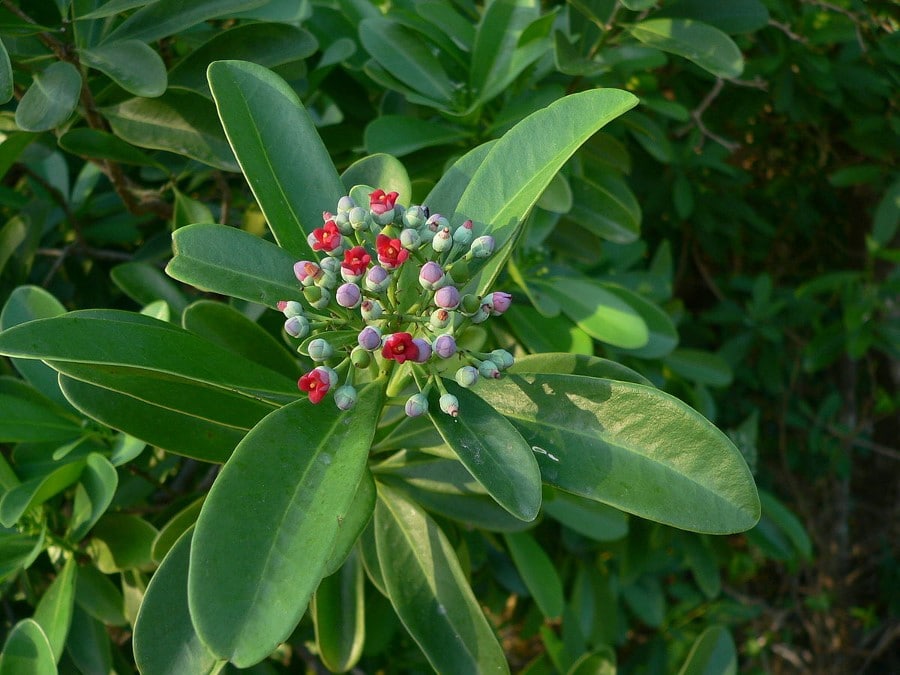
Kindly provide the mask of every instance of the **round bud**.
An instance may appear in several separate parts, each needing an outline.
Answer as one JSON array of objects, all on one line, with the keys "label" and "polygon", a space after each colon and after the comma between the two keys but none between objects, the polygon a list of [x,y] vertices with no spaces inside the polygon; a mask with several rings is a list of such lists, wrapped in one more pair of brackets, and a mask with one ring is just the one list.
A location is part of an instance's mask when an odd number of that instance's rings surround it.
[{"label": "round bud", "polygon": [[307,352],[310,358],[315,361],[325,361],[333,355],[334,351],[331,345],[324,338],[314,338],[307,346]]},{"label": "round bud", "polygon": [[410,396],[405,405],[405,412],[408,417],[418,417],[428,411],[428,401],[426,396],[421,393],[417,393],[411,396]]},{"label": "round bud", "polygon": [[363,319],[368,322],[377,320],[382,316],[383,310],[382,306],[378,300],[367,299],[362,300],[360,307],[360,312]]},{"label": "round bud", "polygon": [[458,417],[459,405],[457,397],[448,393],[441,396],[439,400],[439,406],[442,411],[443,412],[453,417]]},{"label": "round bud", "polygon": [[330,293],[326,288],[322,288],[318,286],[310,286],[303,289],[303,294],[309,305],[315,309],[322,309],[326,307],[330,301],[331,297]]},{"label": "round bud", "polygon": [[453,244],[453,240],[448,226],[436,232],[431,240],[433,250],[440,253],[449,250]]},{"label": "round bud", "polygon": [[309,332],[310,327],[308,321],[305,317],[297,315],[289,318],[285,321],[284,326],[285,331],[294,338],[304,338]]},{"label": "round bud", "polygon": [[440,308],[433,311],[429,319],[428,325],[431,330],[436,331],[443,330],[452,324],[453,318],[453,313],[445,309]]},{"label": "round bud", "polygon": [[479,374],[478,370],[472,366],[464,366],[459,368],[455,374],[455,379],[458,384],[463,387],[468,388],[472,386],[477,382]]},{"label": "round bud", "polygon": [[383,267],[376,265],[369,269],[366,275],[365,284],[366,289],[375,293],[380,293],[387,289],[390,283],[390,278],[388,272]]},{"label": "round bud", "polygon": [[355,207],[355,204],[353,200],[350,196],[342,196],[338,202],[337,207],[338,214],[349,213],[349,211]]},{"label": "round bud", "polygon": [[470,316],[476,313],[481,308],[481,302],[479,298],[472,294],[467,294],[461,299],[460,310],[465,316]]},{"label": "round bud", "polygon": [[418,358],[414,359],[418,363],[424,363],[432,356],[432,346],[425,338],[417,337],[411,341],[418,347]]},{"label": "round bud", "polygon": [[368,351],[373,351],[377,349],[381,346],[382,338],[380,330],[373,326],[367,326],[358,334],[358,342],[360,346]]},{"label": "round bud", "polygon": [[490,360],[494,362],[501,371],[505,370],[512,366],[514,362],[514,358],[512,354],[506,350],[500,349],[495,349],[490,354]]},{"label": "round bud", "polygon": [[287,319],[296,316],[304,316],[305,311],[301,303],[294,301],[287,301],[279,304],[279,309]]},{"label": "round bud", "polygon": [[433,261],[428,261],[421,268],[419,276],[419,283],[424,289],[432,291],[439,288],[445,276],[443,271],[440,265]]},{"label": "round bud", "polygon": [[348,213],[348,219],[353,230],[360,231],[367,229],[368,225],[368,210],[357,206],[352,208]]},{"label": "round bud", "polygon": [[344,385],[337,389],[334,394],[335,402],[338,408],[345,411],[351,409],[356,403],[358,399],[358,395],[356,389],[351,385]]},{"label": "round bud", "polygon": [[417,229],[421,228],[425,223],[427,216],[426,212],[421,206],[415,205],[410,205],[403,215],[402,221],[407,227]]},{"label": "round bud", "polygon": [[347,282],[341,285],[337,290],[336,295],[336,299],[339,305],[346,308],[354,309],[360,305],[361,301],[361,292],[359,287],[354,283]]},{"label": "round bud", "polygon": [[471,243],[470,250],[473,257],[478,258],[487,258],[493,253],[495,244],[494,238],[489,235],[484,235],[477,238]]},{"label": "round bud", "polygon": [[439,230],[449,227],[449,222],[440,213],[435,213],[428,217],[425,224],[428,229],[432,232],[436,232]]},{"label": "round bud", "polygon": [[438,336],[433,343],[433,350],[439,357],[444,359],[452,357],[457,351],[457,345],[453,336],[445,333]]},{"label": "round bud", "polygon": [[473,231],[472,233],[473,224],[471,220],[467,220],[455,230],[453,234],[453,239],[456,244],[466,245],[470,244],[473,238]]},{"label": "round bud", "polygon": [[490,360],[484,360],[479,364],[478,371],[480,375],[487,378],[496,379],[500,378],[500,371],[496,364]]},{"label": "round bud", "polygon": [[351,350],[350,357],[351,363],[357,368],[367,368],[371,363],[371,354],[361,346],[359,344]]},{"label": "round bud", "polygon": [[460,294],[456,287],[452,286],[446,286],[441,288],[435,293],[434,300],[437,307],[449,310],[456,309],[460,303]]},{"label": "round bud", "polygon": [[412,251],[418,250],[421,245],[421,237],[417,229],[408,228],[401,231],[399,239],[400,238],[401,245],[406,249]]}]

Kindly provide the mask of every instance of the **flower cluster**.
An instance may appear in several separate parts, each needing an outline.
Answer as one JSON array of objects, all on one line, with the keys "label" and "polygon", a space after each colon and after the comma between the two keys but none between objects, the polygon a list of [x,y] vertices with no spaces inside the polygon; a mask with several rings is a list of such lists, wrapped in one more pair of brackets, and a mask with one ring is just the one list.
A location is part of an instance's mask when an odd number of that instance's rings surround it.
[{"label": "flower cluster", "polygon": [[439,408],[455,418],[459,411],[459,400],[443,385],[440,373],[455,367],[455,380],[460,386],[471,387],[480,378],[498,378],[513,362],[512,354],[500,348],[487,353],[461,348],[456,339],[470,326],[506,312],[512,296],[499,290],[480,297],[460,292],[470,275],[470,267],[493,254],[495,244],[491,235],[475,236],[470,219],[453,228],[444,216],[430,213],[426,206],[412,205],[406,208],[397,203],[398,192],[371,191],[367,208],[357,205],[350,196],[341,197],[335,214],[323,212],[323,224],[307,236],[310,248],[320,257],[296,262],[293,269],[300,286],[300,298],[277,303],[285,318],[284,329],[290,336],[303,340],[298,348],[318,365],[299,379],[298,386],[317,405],[332,389],[336,406],[347,411],[358,399],[354,384],[366,369],[390,370],[396,364],[411,367],[418,391],[405,399],[396,400],[412,418],[428,412],[428,393],[435,387],[439,393]]}]

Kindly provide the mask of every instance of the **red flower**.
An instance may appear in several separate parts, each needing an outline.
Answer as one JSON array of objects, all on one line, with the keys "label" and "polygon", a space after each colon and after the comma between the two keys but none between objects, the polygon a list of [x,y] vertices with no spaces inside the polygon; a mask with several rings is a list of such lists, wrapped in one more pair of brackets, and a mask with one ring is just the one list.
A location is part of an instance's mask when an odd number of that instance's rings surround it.
[{"label": "red flower", "polygon": [[398,192],[391,192],[386,194],[382,189],[378,189],[370,194],[370,210],[373,214],[380,215],[394,208],[396,200],[399,195]]},{"label": "red flower", "polygon": [[332,219],[325,223],[323,227],[314,229],[311,237],[312,241],[311,246],[313,250],[329,252],[340,246],[342,240],[342,236],[336,224]]},{"label": "red flower", "polygon": [[371,262],[371,257],[363,246],[356,246],[344,252],[344,260],[340,266],[346,269],[355,276],[362,276],[365,272],[369,263]]},{"label": "red flower", "polygon": [[314,404],[319,403],[330,389],[332,383],[328,372],[321,367],[317,367],[310,372],[304,375],[299,379],[298,384],[299,389],[308,393],[310,401]]},{"label": "red flower", "polygon": [[403,248],[399,239],[392,239],[386,235],[379,234],[376,239],[376,246],[379,263],[388,269],[394,269],[400,266],[409,256],[409,251]]},{"label": "red flower", "polygon": [[419,358],[419,348],[413,341],[411,334],[403,332],[393,334],[386,339],[382,349],[382,357],[396,361],[401,364],[407,359],[415,361]]}]

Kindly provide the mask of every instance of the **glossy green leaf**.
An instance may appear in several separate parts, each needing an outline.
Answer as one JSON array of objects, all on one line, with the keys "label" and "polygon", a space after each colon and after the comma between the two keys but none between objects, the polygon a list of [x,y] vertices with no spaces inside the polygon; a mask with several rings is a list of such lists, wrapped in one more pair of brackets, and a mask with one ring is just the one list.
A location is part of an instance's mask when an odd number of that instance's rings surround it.
[{"label": "glossy green leaf", "polygon": [[614,346],[631,349],[644,347],[649,341],[649,333],[647,325],[638,312],[616,295],[600,285],[587,279],[571,278],[558,278],[550,280],[533,280],[532,284],[560,303],[564,313],[589,335]]},{"label": "glossy green leaf", "polygon": [[113,499],[118,485],[118,475],[115,468],[106,457],[98,453],[92,453],[86,458],[85,467],[80,479],[80,485],[77,491],[70,522],[70,532],[69,537],[74,541],[80,541],[106,511]]},{"label": "glossy green leaf", "polygon": [[85,613],[106,625],[115,626],[123,626],[128,623],[124,615],[124,601],[121,591],[109,578],[92,565],[78,566],[77,572],[76,593],[76,603]]},{"label": "glossy green leaf", "polygon": [[142,41],[132,39],[112,41],[86,49],[79,50],[79,57],[82,63],[103,73],[125,90],[137,96],[146,97],[156,97],[162,95],[167,87],[167,79],[166,66],[159,54]]},{"label": "glossy green leaf", "polygon": [[501,506],[521,520],[530,521],[537,517],[541,502],[541,477],[539,468],[530,447],[512,425],[481,399],[450,380],[445,380],[447,391],[458,398],[460,411],[458,417],[452,417],[439,410],[438,403],[439,394],[435,389],[430,397],[430,418],[445,441],[453,450],[466,468]]},{"label": "glossy green leaf", "polygon": [[318,45],[314,36],[304,29],[291,25],[275,23],[252,23],[242,25],[217,33],[209,40],[190,52],[172,68],[169,74],[169,86],[187,88],[207,96],[211,95],[206,73],[209,63],[223,59],[245,60],[269,68],[279,66],[310,57],[316,50]]},{"label": "glossy green leaf", "polygon": [[76,573],[77,564],[74,558],[70,557],[41,598],[36,608],[33,619],[41,626],[51,648],[54,660],[58,662],[62,655],[72,618],[74,604]]},{"label": "glossy green leaf", "polygon": [[219,123],[214,107],[208,99],[187,90],[171,90],[156,98],[132,98],[101,110],[115,134],[127,142],[142,148],[164,150],[188,157],[225,171],[238,172],[239,167]]},{"label": "glossy green leaf", "polygon": [[538,207],[555,213],[562,214],[569,212],[573,205],[573,196],[570,182],[562,173],[557,173],[542,194],[537,203]]},{"label": "glossy green leaf", "polygon": [[336,170],[311,118],[292,89],[274,73],[254,64],[236,61],[220,61],[210,65],[208,79],[225,132],[250,186],[278,243],[294,256],[307,257],[311,254],[305,235],[322,224],[322,211],[333,209],[344,192]]},{"label": "glossy green leaf", "polygon": [[432,213],[440,213],[449,219],[454,213],[460,199],[470,184],[474,175],[497,141],[492,140],[477,146],[458,159],[446,170],[430,192],[424,202],[430,208]]},{"label": "glossy green leaf", "polygon": [[679,675],[735,675],[738,671],[737,654],[733,639],[728,629],[722,626],[710,626],[696,640],[685,662],[679,671]]},{"label": "glossy green leaf", "polygon": [[59,146],[68,152],[85,157],[101,159],[107,159],[122,163],[143,166],[157,166],[156,161],[142,151],[113,134],[90,128],[83,127],[69,130],[59,138]]},{"label": "glossy green leaf", "polygon": [[0,654],[0,675],[56,675],[57,670],[53,651],[46,635],[41,627],[35,620],[28,618],[20,621],[10,630]]},{"label": "glossy green leaf", "polygon": [[732,372],[730,366],[720,355],[710,352],[699,350],[682,348],[676,350],[667,356],[664,360],[665,365],[677,374],[696,383],[716,387],[728,387],[732,381]]},{"label": "glossy green leaf", "polygon": [[62,407],[39,392],[26,382],[12,377],[0,377],[0,409],[4,410],[0,418],[0,442],[30,442],[71,440],[82,435],[81,420],[67,409]]},{"label": "glossy green leaf", "polygon": [[426,98],[432,100],[434,105],[444,106],[449,105],[454,95],[455,86],[438,59],[429,48],[426,37],[407,27],[387,18],[378,17],[364,19],[359,25],[359,37],[362,44],[369,53],[388,73]]},{"label": "glossy green leaf", "polygon": [[458,522],[467,528],[475,527],[493,532],[517,532],[529,528],[531,524],[516,517],[511,514],[483,491],[464,493],[447,492],[438,489],[432,490],[392,480],[385,480],[389,485],[400,489],[417,503],[430,512]]},{"label": "glossy green leaf", "polygon": [[624,181],[610,174],[596,173],[590,179],[572,178],[573,207],[568,216],[584,228],[600,237],[616,243],[625,244],[635,241],[639,237],[642,214],[639,203]]},{"label": "glossy green leaf", "polygon": [[72,623],[66,647],[67,654],[80,673],[108,673],[112,671],[112,654],[110,638],[105,626],[99,621],[76,606],[74,610]]},{"label": "glossy green leaf", "polygon": [[603,288],[624,302],[640,315],[648,329],[648,340],[646,344],[636,349],[628,350],[629,355],[647,359],[664,357],[671,354],[680,340],[674,323],[667,313],[656,304],[648,300],[641,295],[613,283],[603,283]]},{"label": "glossy green leaf", "polygon": [[114,283],[138,304],[145,305],[157,300],[165,300],[177,316],[180,314],[188,304],[180,290],[174,283],[163,275],[158,268],[149,264],[140,262],[129,262],[118,265],[111,270],[110,277]]},{"label": "glossy green leaf", "polygon": [[43,537],[29,536],[18,534],[10,534],[6,532],[0,532],[0,580],[4,580],[8,577],[28,567],[43,549]]},{"label": "glossy green leaf", "polygon": [[564,602],[562,582],[552,561],[529,532],[504,534],[504,538],[513,561],[526,586],[545,618],[552,619],[561,616],[564,608]]},{"label": "glossy green leaf", "polygon": [[[49,318],[65,313],[65,308],[57,299],[45,290],[36,286],[21,286],[13,290],[0,313],[0,331],[4,331],[12,327],[37,318]],[[12,358],[11,360],[16,369],[25,379],[46,396],[67,408],[71,407],[58,387],[56,371],[39,360]]]},{"label": "glossy green leaf", "polygon": [[0,272],[2,272],[8,262],[14,256],[28,236],[28,228],[25,220],[20,217],[14,217],[8,221],[0,230]]},{"label": "glossy green leaf", "polygon": [[415,8],[416,13],[435,27],[435,29],[442,32],[465,51],[470,51],[475,39],[475,29],[469,19],[459,13],[453,5],[440,0],[423,0],[416,3]]},{"label": "glossy green leaf", "polygon": [[[407,171],[401,162],[389,154],[377,153],[360,159],[349,166],[341,175],[341,180],[348,193],[354,186],[363,185],[370,185],[388,192],[395,191],[399,193],[397,200],[400,204],[409,205],[412,197],[412,189]],[[362,207],[367,208],[369,202],[363,202]]]},{"label": "glossy green leaf", "polygon": [[515,358],[515,362],[508,372],[512,374],[541,373],[577,375],[636,383],[649,386],[653,386],[651,382],[642,375],[627,367],[610,360],[594,356],[565,353],[544,353]]},{"label": "glossy green leaf", "polygon": [[21,130],[36,132],[50,130],[64,123],[70,117],[78,102],[82,85],[81,75],[75,66],[66,61],[56,61],[39,73],[35,74],[32,83],[18,104],[15,115],[16,124]]},{"label": "glossy green leaf", "polygon": [[184,533],[193,527],[199,514],[203,503],[205,499],[205,495],[192,502],[172,517],[160,530],[153,542],[151,551],[153,559],[161,563]]},{"label": "glossy green leaf", "polygon": [[259,364],[291,377],[299,377],[299,370],[296,360],[283,344],[258,324],[234,308],[221,302],[202,300],[193,303],[184,311],[182,322],[185,329]]},{"label": "glossy green leaf", "polygon": [[600,501],[630,513],[687,530],[720,534],[749,530],[759,519],[760,509],[754,480],[738,450],[723,433],[684,403],[664,392],[638,384],[570,375],[536,374],[509,376],[495,381],[476,385],[475,392],[498,411],[509,418],[535,450],[544,481],[569,492]]},{"label": "glossy green leaf", "polygon": [[366,471],[361,479],[350,507],[338,524],[338,530],[333,549],[325,567],[324,576],[329,576],[338,571],[353,550],[360,536],[371,520],[374,511],[376,498],[376,489],[374,479],[370,471]]},{"label": "glossy green leaf", "polygon": [[379,484],[379,497],[375,511],[374,528],[378,558],[388,596],[403,624],[425,654],[433,668],[438,672],[473,673],[510,672],[504,654],[472,591],[451,545],[436,523],[414,504],[399,493]]},{"label": "glossy green leaf", "polygon": [[47,500],[59,493],[78,480],[85,463],[81,461],[74,461],[60,466],[46,475],[38,476],[21,484],[5,493],[0,500],[0,523],[5,527],[11,527],[30,509],[40,505]]},{"label": "glossy green leaf", "polygon": [[14,94],[14,84],[12,68],[10,58],[5,46],[0,39],[0,104],[4,104],[11,100]]},{"label": "glossy green leaf", "polygon": [[147,4],[130,16],[105,38],[105,42],[132,39],[148,42],[152,42],[164,37],[176,34],[195,25],[214,18],[226,16],[262,5],[266,0],[195,0],[187,4],[181,0],[157,0]]},{"label": "glossy green leaf", "polygon": [[336,540],[339,520],[348,512],[364,471],[375,423],[382,405],[382,388],[377,383],[363,388],[352,413],[341,413],[330,399],[317,408],[304,399],[276,410],[252,430],[239,445],[212,487],[197,523],[192,545],[189,581],[189,599],[192,616],[199,635],[215,654],[244,668],[263,659],[294,630],[320,580]]},{"label": "glossy green leaf", "polygon": [[158,533],[155,527],[138,516],[122,513],[110,513],[103,516],[92,530],[92,538],[89,547],[97,567],[101,572],[110,573],[137,568],[148,568],[152,566],[151,546]]},{"label": "glossy green leaf", "polygon": [[188,578],[192,531],[189,527],[178,539],[154,574],[148,585],[135,622],[134,631],[134,650],[135,662],[143,675],[168,675],[174,673],[190,673],[200,675],[208,675],[219,671],[220,662],[202,642],[194,629],[188,606]]},{"label": "glossy green leaf", "polygon": [[518,43],[528,25],[540,15],[539,3],[534,0],[496,0],[487,6],[477,28],[472,51],[472,64],[470,69],[469,86],[480,102],[485,102],[498,93],[498,84],[504,81],[506,73],[510,68],[513,61]]},{"label": "glossy green leaf", "polygon": [[531,307],[514,305],[504,314],[504,319],[521,342],[526,350],[535,354],[551,352],[564,352],[574,354],[591,355],[594,351],[593,339],[577,326],[567,317],[561,314],[551,318],[542,315]]},{"label": "glossy green leaf", "polygon": [[[501,249],[518,235],[525,217],[564,163],[598,129],[636,104],[638,100],[630,93],[614,89],[596,89],[568,96],[525,118],[493,145],[475,171],[455,207],[452,224],[458,225],[468,218],[476,223],[476,235],[489,233],[494,237],[497,249]],[[506,259],[498,251],[467,286],[482,293],[487,291]]]},{"label": "glossy green leaf", "polygon": [[466,132],[439,122],[396,115],[383,115],[375,119],[366,126],[364,134],[364,144],[369,153],[386,153],[400,157],[427,148],[458,143],[468,137]]},{"label": "glossy green leaf", "polygon": [[260,238],[238,229],[212,224],[197,224],[178,229],[173,235],[174,256],[167,265],[166,272],[173,278],[201,289],[258,303],[274,308],[278,301],[297,297],[301,289],[293,273],[294,257],[283,249]]},{"label": "glossy green leaf", "polygon": [[726,2],[719,2],[715,0],[675,0],[671,2],[666,2],[664,7],[653,16],[658,17],[677,17],[700,20],[730,34],[750,33],[765,28],[769,23],[770,16],[766,5],[760,0],[730,0]]},{"label": "glossy green leaf", "polygon": [[358,542],[356,549],[362,563],[367,576],[371,582],[382,595],[387,596],[387,592],[380,563],[378,559],[374,528],[374,518],[363,531]]},{"label": "glossy green leaf", "polygon": [[552,499],[544,499],[544,509],[547,515],[573,530],[596,541],[613,541],[624,538],[628,532],[628,516],[621,511],[600,502],[593,501],[558,490]]},{"label": "glossy green leaf", "polygon": [[628,28],[631,35],[646,45],[684,57],[718,77],[729,78],[739,77],[743,71],[743,57],[738,47],[728,35],[717,28],[705,23],[688,19],[669,19],[664,18],[644,20]]},{"label": "glossy green leaf", "polygon": [[355,666],[361,656],[365,638],[364,570],[358,554],[352,554],[336,573],[322,579],[315,593],[311,607],[319,656],[331,672],[346,672]]}]

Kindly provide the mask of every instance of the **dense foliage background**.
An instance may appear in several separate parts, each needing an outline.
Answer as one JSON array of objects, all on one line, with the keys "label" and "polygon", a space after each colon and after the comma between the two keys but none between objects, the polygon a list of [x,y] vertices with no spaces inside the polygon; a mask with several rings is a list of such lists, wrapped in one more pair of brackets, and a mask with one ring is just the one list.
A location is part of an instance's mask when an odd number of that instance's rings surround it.
[{"label": "dense foliage background", "polygon": [[[570,160],[539,201],[524,240],[504,272],[515,306],[492,338],[525,352],[560,351],[603,356],[628,366],[687,402],[727,432],[753,468],[763,504],[763,520],[746,534],[717,537],[687,533],[608,510],[586,515],[582,505],[555,498],[527,542],[496,533],[484,515],[447,527],[515,672],[595,672],[615,661],[623,673],[702,672],[690,650],[704,630],[727,657],[733,638],[740,672],[882,673],[899,671],[900,607],[900,449],[896,448],[900,338],[898,255],[900,38],[894,3],[856,0],[578,0],[554,2],[221,0],[185,3],[168,0],[3,0],[0,4],[0,126],[0,210],[0,329],[21,323],[25,296],[47,309],[122,308],[173,318],[201,294],[164,276],[173,231],[190,223],[216,222],[265,236],[265,225],[222,130],[205,76],[208,63],[222,58],[252,61],[273,69],[293,87],[311,114],[339,172],[371,153],[400,157],[420,200],[455,159],[566,94],[599,87],[627,88],[642,104],[598,133]],[[91,531],[89,482],[58,476],[28,505],[0,504],[0,551],[5,633],[27,616],[46,621],[63,581],[78,578],[71,631],[54,647],[61,672],[132,672],[131,627],[146,583],[175,537],[159,542],[176,515],[210,487],[216,468],[143,447],[92,421],[92,442],[121,459],[106,519]],[[4,360],[0,388],[0,484],[7,493],[21,481],[46,475],[51,461],[82,450],[46,436],[48,418],[30,411],[20,375],[32,382],[35,363]],[[363,672],[426,672],[429,666],[377,590],[366,593],[366,641],[357,667]],[[255,669],[265,672],[321,671],[312,622],[305,620],[285,648]],[[651,331],[648,344],[632,349],[596,311],[613,295],[641,316]],[[31,555],[64,534],[77,543],[78,571],[61,572],[54,555]],[[246,302],[230,304],[280,339],[278,317]],[[429,508],[442,520],[448,513],[436,499]]]}]

